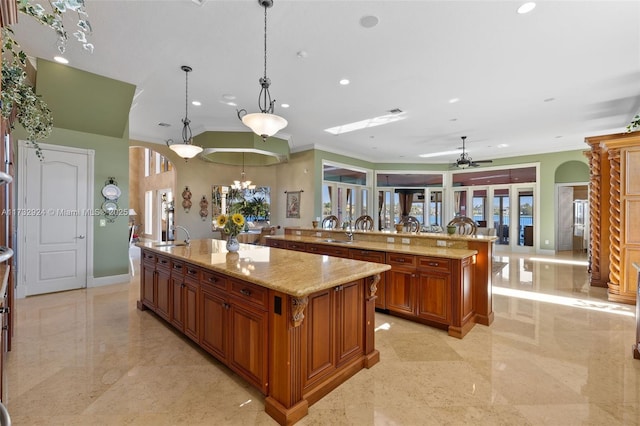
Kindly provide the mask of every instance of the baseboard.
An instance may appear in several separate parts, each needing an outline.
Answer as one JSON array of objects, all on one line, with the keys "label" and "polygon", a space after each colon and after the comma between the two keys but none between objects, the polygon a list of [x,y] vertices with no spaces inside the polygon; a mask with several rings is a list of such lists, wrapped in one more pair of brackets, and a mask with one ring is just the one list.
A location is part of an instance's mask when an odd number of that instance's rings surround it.
[{"label": "baseboard", "polygon": [[123,274],[119,275],[115,275],[102,277],[90,277],[87,284],[87,288],[97,287],[114,284],[125,283],[130,282],[131,278],[129,274]]}]

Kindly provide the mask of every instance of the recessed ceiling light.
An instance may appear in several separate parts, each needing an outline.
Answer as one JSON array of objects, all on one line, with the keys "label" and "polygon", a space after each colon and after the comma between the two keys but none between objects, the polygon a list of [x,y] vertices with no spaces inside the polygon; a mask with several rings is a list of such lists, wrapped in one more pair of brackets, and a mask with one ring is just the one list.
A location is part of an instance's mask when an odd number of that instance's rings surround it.
[{"label": "recessed ceiling light", "polygon": [[197,106],[201,106],[201,102],[194,100],[193,102],[192,100],[192,105]]},{"label": "recessed ceiling light", "polygon": [[460,99],[458,98],[453,98],[448,101],[448,102],[452,104],[455,103],[459,102]]},{"label": "recessed ceiling light", "polygon": [[349,85],[350,83],[351,82],[347,79],[341,79],[339,82],[340,85]]},{"label": "recessed ceiling light", "polygon": [[61,56],[55,56],[53,59],[57,62],[63,64],[67,64],[70,62],[67,59]]},{"label": "recessed ceiling light", "polygon": [[448,121],[454,122],[457,121],[457,118],[453,118]]},{"label": "recessed ceiling light", "polygon": [[289,108],[290,106],[290,105],[286,103],[282,103],[281,106],[283,108]]},{"label": "recessed ceiling light", "polygon": [[551,97],[549,98],[547,98],[542,101],[546,102],[551,102],[555,100],[555,98]]},{"label": "recessed ceiling light", "polygon": [[521,14],[525,14],[530,12],[536,7],[536,3],[534,2],[527,2],[523,4],[517,9],[517,13]]},{"label": "recessed ceiling light", "polygon": [[371,15],[366,15],[360,18],[360,25],[365,28],[372,28],[376,26],[379,22],[379,18],[375,16]]},{"label": "recessed ceiling light", "polygon": [[231,94],[226,94],[222,95],[222,98],[228,101],[235,100],[236,98],[236,96]]},{"label": "recessed ceiling light", "polygon": [[504,148],[508,147],[508,144],[502,143],[495,146],[498,148]]},{"label": "recessed ceiling light", "polygon": [[306,51],[302,50],[301,50],[297,52],[296,55],[298,58],[303,59],[308,57],[308,53]]}]

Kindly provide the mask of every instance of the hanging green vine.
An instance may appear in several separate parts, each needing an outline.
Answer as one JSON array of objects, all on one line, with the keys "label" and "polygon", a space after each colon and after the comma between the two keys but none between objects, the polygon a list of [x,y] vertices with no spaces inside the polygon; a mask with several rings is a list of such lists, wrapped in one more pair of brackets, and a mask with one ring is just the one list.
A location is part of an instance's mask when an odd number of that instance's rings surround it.
[{"label": "hanging green vine", "polygon": [[[1,111],[2,117],[9,120],[15,110],[15,118],[24,128],[27,133],[27,137],[36,149],[36,154],[41,158],[42,154],[37,142],[47,138],[51,133],[53,125],[53,120],[51,112],[42,98],[34,92],[33,88],[27,83],[26,65],[27,57],[13,38],[13,31],[9,28],[2,28],[2,78]],[[13,128],[14,122],[10,122]]]},{"label": "hanging green vine", "polygon": [[[50,136],[53,126],[53,118],[50,110],[42,98],[36,94],[32,86],[28,84],[26,71],[27,57],[14,38],[14,34],[11,28],[5,26],[2,30],[2,73],[1,114],[13,128],[15,120],[22,125],[27,133],[28,140],[36,149],[36,155],[42,160],[42,152],[37,142]],[[53,12],[47,12],[39,3],[32,3],[28,0],[16,0],[19,12],[32,17],[42,24],[53,29],[58,37],[58,50],[64,54],[66,47],[67,35],[62,21],[63,13],[74,10],[78,15],[77,30],[73,34],[86,51],[93,52],[94,47],[86,38],[92,31],[85,9],[84,0],[56,0],[49,3]]]},{"label": "hanging green vine", "polygon": [[637,114],[629,124],[627,125],[626,129],[628,133],[636,130],[640,129],[640,114]]}]

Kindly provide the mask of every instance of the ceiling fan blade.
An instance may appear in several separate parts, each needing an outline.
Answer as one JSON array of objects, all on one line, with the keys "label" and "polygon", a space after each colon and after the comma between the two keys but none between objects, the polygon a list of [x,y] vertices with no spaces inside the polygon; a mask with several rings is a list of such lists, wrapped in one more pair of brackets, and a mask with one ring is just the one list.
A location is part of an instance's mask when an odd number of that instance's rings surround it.
[{"label": "ceiling fan blade", "polygon": [[491,163],[494,161],[492,160],[473,160],[474,163]]}]

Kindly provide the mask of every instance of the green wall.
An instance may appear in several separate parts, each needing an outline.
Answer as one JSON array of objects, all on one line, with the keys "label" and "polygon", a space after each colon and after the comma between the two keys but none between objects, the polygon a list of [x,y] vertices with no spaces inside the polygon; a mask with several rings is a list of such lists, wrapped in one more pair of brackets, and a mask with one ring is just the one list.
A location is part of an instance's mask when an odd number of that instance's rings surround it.
[{"label": "green wall", "polygon": [[[52,111],[54,128],[49,138],[40,142],[48,144],[94,150],[94,196],[92,208],[100,209],[104,200],[101,191],[109,177],[114,177],[123,193],[118,202],[119,209],[128,209],[129,199],[129,142],[128,115],[135,90],[133,85],[44,60],[38,59],[38,67],[36,85],[36,93],[42,97]],[[100,220],[105,216],[93,216],[94,244],[93,277],[97,278],[128,274],[129,267],[128,246],[128,216],[117,217],[113,223],[107,222],[105,227],[99,227]],[[27,139],[25,131],[18,124],[12,133],[14,141]]]}]

